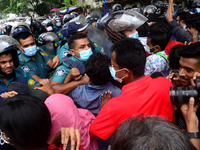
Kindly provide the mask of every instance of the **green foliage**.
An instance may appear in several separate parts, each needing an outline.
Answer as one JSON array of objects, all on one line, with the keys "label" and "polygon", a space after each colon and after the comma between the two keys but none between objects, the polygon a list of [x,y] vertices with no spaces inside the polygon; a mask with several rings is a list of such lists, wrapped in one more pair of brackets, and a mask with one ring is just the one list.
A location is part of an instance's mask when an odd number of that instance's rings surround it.
[{"label": "green foliage", "polygon": [[72,4],[74,5],[72,6],[76,5],[76,0],[73,0]]},{"label": "green foliage", "polygon": [[40,15],[45,15],[43,14],[49,13],[52,8],[62,8],[66,9],[71,6],[77,5],[76,0],[0,0],[0,13],[12,13],[19,14],[23,13],[29,14],[30,11],[35,12],[36,12]]},{"label": "green foliage", "polygon": [[9,16],[7,14],[3,14],[2,17],[4,19],[8,18]]},{"label": "green foliage", "polygon": [[38,4],[34,10],[36,12],[41,16],[45,16],[43,15],[46,14],[50,12],[50,10],[47,6],[46,3],[42,2],[44,3]]}]

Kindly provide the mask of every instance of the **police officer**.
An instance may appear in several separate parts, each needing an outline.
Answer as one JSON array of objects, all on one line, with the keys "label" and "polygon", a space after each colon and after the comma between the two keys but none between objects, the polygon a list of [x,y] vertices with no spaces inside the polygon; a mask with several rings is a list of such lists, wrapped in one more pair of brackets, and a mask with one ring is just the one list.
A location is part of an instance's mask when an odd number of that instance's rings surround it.
[{"label": "police officer", "polygon": [[17,68],[19,65],[19,61],[17,53],[17,51],[20,47],[19,43],[13,38],[6,35],[1,35],[0,38],[0,46],[1,44],[0,51],[0,95],[0,102],[5,98],[11,97],[17,94],[15,91],[8,92],[8,87],[9,83],[14,82],[25,83],[25,80],[22,73],[14,68]]},{"label": "police officer", "polygon": [[[85,69],[84,65],[87,60],[93,53],[92,48],[91,50],[91,45],[88,38],[86,34],[81,33],[79,34],[75,34],[70,37],[68,41],[69,43],[69,54],[65,57],[63,58],[51,80],[51,82],[52,88],[58,93],[62,93],[67,91],[64,90],[70,90],[67,88],[69,87],[65,85],[64,81],[67,76],[72,68],[76,68],[79,70],[74,74],[77,74],[77,76],[82,75],[83,75],[85,71]],[[69,88],[71,88],[70,86]]]},{"label": "police officer", "polygon": [[54,60],[51,60],[48,56],[44,51],[37,47],[36,48],[36,43],[33,37],[31,31],[24,27],[17,27],[13,32],[12,36],[19,42],[21,46],[20,51],[18,51],[19,59],[19,61],[20,63],[18,68],[22,71],[26,80],[26,83],[33,85],[37,83],[36,81],[40,82],[41,80],[42,79],[47,78],[47,72],[50,68],[54,68],[56,67],[55,63],[56,64]]},{"label": "police officer", "polygon": [[[68,38],[72,35],[76,33],[83,33],[87,34],[87,30],[86,29],[88,25],[89,24],[85,25],[84,25],[79,22],[70,22],[66,23],[63,27],[63,36]],[[65,56],[67,56],[69,53],[69,48],[68,43],[65,43],[62,47],[62,43],[60,48],[59,46],[57,49],[57,53],[59,57],[60,62]],[[100,52],[102,49],[102,47],[98,45],[90,40],[89,40],[91,44],[92,51],[95,52]]]},{"label": "police officer", "polygon": [[102,18],[100,17],[102,17],[100,12],[98,11],[93,11],[85,18],[87,19],[87,23],[91,24],[92,26],[96,28],[97,21],[100,19]]},{"label": "police officer", "polygon": [[53,23],[51,22],[52,21],[47,19],[45,20],[40,24],[47,30],[45,31],[52,32],[53,32]]},{"label": "police officer", "polygon": [[[105,28],[109,37],[110,40],[106,43],[105,44],[103,47],[105,54],[111,58],[111,53],[110,49],[114,43],[122,39],[123,38],[139,38],[139,35],[136,29],[146,22],[147,20],[148,19],[141,14],[131,10],[129,9],[125,11],[118,11],[110,15],[106,18],[105,19]],[[130,23],[125,24],[124,23],[126,21]],[[123,23],[124,25],[122,26]]]},{"label": "police officer", "polygon": [[70,14],[66,14],[65,16],[64,14],[63,20],[63,24],[64,24],[70,21],[72,18]]},{"label": "police officer", "polygon": [[55,16],[53,19],[53,20],[55,27],[53,29],[54,32],[58,34],[56,35],[58,35],[60,40],[62,40],[63,37],[62,32],[62,21],[60,17],[59,16]]},{"label": "police officer", "polygon": [[122,6],[119,4],[115,4],[114,6],[113,4],[112,10],[113,12],[117,11],[122,10]]}]

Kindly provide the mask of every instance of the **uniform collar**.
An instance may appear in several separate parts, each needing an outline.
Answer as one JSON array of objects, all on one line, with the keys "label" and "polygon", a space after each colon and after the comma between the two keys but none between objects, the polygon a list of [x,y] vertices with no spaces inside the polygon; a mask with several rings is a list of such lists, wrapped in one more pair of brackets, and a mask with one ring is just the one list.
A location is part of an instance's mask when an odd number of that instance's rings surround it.
[{"label": "uniform collar", "polygon": [[[16,70],[15,72],[15,77],[13,77],[9,79],[8,80],[6,87],[8,87],[9,83],[13,81],[17,78],[21,76],[19,73],[18,74]],[[0,77],[0,81],[1,85],[2,83],[5,84],[1,78]]]}]

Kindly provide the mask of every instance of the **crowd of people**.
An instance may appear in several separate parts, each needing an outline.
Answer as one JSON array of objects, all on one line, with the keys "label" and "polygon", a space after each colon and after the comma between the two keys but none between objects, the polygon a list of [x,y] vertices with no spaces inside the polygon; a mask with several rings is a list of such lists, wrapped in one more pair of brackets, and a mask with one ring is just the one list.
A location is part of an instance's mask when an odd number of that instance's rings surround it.
[{"label": "crowd of people", "polygon": [[45,150],[52,149],[59,150],[63,149],[74,150],[122,150],[126,149],[149,150],[157,149],[186,150],[200,150],[199,118],[200,114],[199,104],[200,90],[200,15],[200,2],[194,2],[192,10],[180,7],[175,11],[173,0],[169,0],[167,6],[160,1],[143,9],[130,5],[123,8],[120,4],[115,4],[110,12],[103,15],[99,11],[94,11],[85,16],[77,13],[67,14],[62,17],[56,16],[51,20],[47,19],[41,22],[32,18],[22,22],[5,23],[1,28],[0,43],[0,139],[0,150]]}]

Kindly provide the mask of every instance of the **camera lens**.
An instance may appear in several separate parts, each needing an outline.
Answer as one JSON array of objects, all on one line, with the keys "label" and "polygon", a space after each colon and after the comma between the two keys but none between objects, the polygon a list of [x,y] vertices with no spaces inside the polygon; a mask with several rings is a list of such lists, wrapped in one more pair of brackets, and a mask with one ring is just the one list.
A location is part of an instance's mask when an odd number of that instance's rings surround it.
[{"label": "camera lens", "polygon": [[195,101],[199,100],[198,99],[198,93],[196,88],[194,87],[170,87],[170,96],[171,104],[175,105],[184,103],[188,103],[190,98],[190,97],[194,97]]}]

